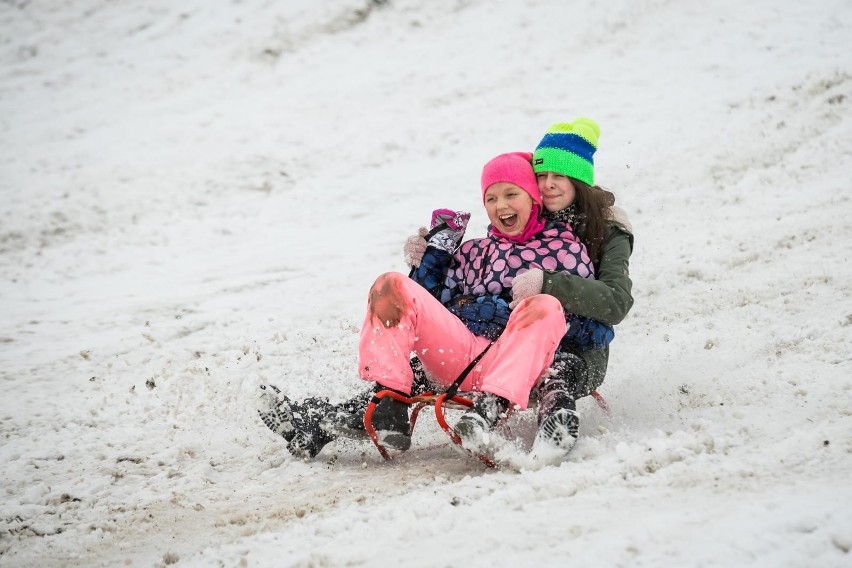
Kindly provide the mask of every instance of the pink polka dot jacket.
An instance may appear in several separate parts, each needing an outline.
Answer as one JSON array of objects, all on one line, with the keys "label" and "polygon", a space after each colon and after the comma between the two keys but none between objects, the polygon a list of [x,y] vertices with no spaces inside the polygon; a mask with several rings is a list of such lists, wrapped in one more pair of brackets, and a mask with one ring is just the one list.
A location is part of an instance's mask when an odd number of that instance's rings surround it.
[{"label": "pink polka dot jacket", "polygon": [[497,295],[510,298],[513,278],[533,268],[537,268],[594,279],[594,267],[583,244],[569,225],[556,221],[551,221],[528,242],[518,243],[493,236],[466,241],[458,248],[449,265],[440,300],[444,303],[459,295]]}]

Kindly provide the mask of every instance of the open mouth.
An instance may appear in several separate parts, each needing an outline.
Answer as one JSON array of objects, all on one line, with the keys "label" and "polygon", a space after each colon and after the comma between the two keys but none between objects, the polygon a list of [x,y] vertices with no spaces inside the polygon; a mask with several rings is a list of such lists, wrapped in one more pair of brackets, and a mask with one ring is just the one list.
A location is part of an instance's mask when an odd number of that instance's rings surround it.
[{"label": "open mouth", "polygon": [[503,228],[511,230],[516,226],[518,222],[518,218],[517,214],[508,214],[506,215],[500,215],[498,218]]}]

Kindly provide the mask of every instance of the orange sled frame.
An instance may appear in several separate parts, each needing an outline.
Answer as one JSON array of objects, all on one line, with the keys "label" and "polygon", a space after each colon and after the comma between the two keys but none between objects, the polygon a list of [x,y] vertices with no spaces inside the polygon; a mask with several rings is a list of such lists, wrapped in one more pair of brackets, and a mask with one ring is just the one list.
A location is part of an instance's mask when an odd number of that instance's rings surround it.
[{"label": "orange sled frame", "polygon": [[[409,419],[410,421],[409,435],[413,434],[418,415],[425,406],[434,405],[437,422],[455,444],[462,446],[460,437],[446,421],[444,413],[444,407],[459,409],[470,408],[474,404],[471,399],[456,395],[449,397],[447,393],[439,395],[429,392],[414,396],[407,396],[391,390],[382,390],[375,395],[367,407],[364,418],[364,426],[371,439],[384,459],[389,461],[393,458],[379,440],[377,433],[372,423],[372,417],[376,407],[382,398],[389,397],[408,405],[414,405]],[[595,399],[601,409],[608,413],[609,408],[604,398],[595,390],[591,396]],[[489,467],[495,468],[497,464],[486,456],[466,450]]]}]

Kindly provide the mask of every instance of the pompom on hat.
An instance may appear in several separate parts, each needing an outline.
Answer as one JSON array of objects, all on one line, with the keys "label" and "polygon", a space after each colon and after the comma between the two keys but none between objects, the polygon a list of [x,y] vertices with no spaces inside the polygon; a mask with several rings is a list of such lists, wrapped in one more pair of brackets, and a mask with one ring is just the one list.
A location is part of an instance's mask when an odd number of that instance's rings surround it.
[{"label": "pompom on hat", "polygon": [[532,154],[527,152],[513,152],[499,155],[488,162],[483,168],[481,179],[483,202],[487,188],[496,183],[503,182],[508,182],[518,186],[530,195],[535,204],[542,205],[541,196],[535,174],[531,165]]},{"label": "pompom on hat", "polygon": [[535,173],[552,171],[582,181],[589,185],[594,185],[594,166],[593,157],[596,150],[600,131],[599,125],[592,119],[583,117],[571,122],[558,123],[551,126],[537,147],[533,156],[532,163]]}]

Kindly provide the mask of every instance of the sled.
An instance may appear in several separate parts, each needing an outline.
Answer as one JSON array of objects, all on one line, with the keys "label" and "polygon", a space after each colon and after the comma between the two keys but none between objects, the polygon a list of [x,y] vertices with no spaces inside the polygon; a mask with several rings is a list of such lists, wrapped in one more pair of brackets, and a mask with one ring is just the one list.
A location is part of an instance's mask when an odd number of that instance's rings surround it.
[{"label": "sled", "polygon": [[[449,391],[440,395],[430,392],[414,396],[407,396],[394,391],[385,389],[375,394],[366,408],[364,419],[364,426],[370,438],[384,459],[388,461],[392,460],[392,456],[379,440],[378,435],[372,423],[372,417],[376,407],[382,398],[389,397],[413,407],[410,417],[409,436],[413,433],[419,413],[426,406],[434,406],[436,418],[439,425],[448,435],[453,442],[489,467],[496,468],[497,464],[487,456],[473,452],[462,446],[461,438],[447,422],[444,413],[444,408],[459,409],[465,409],[474,405],[472,400]],[[604,398],[595,390],[591,395],[603,411],[609,413],[609,408]]]}]

